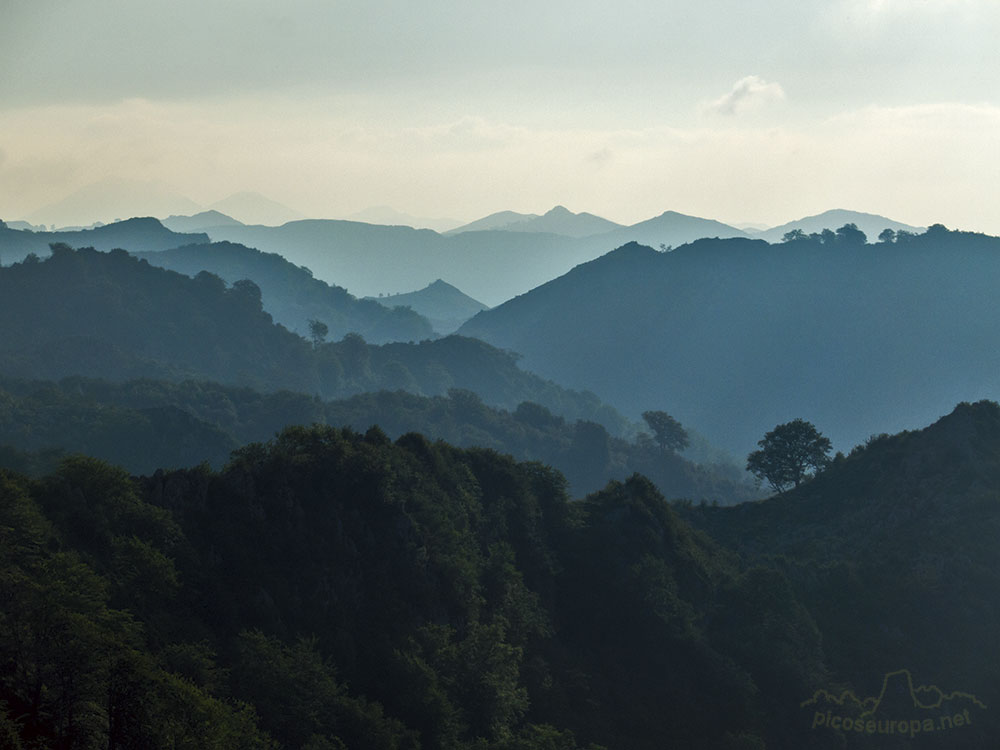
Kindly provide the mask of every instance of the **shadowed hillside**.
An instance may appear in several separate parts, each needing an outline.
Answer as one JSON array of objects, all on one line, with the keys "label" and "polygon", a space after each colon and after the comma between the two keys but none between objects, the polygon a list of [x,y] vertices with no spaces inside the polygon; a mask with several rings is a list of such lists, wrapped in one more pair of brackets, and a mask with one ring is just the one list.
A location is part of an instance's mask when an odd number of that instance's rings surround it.
[{"label": "shadowed hillside", "polygon": [[220,277],[204,271],[193,278],[155,267],[120,250],[105,253],[56,245],[50,258],[0,268],[0,315],[11,328],[0,341],[1,374],[27,378],[56,379],[75,374],[118,381],[136,378],[213,380],[268,391],[288,390],[334,398],[380,389],[403,390],[425,395],[441,395],[454,387],[474,391],[490,404],[512,409],[523,401],[535,401],[570,419],[595,419],[616,433],[624,426],[622,418],[591,394],[571,392],[519,369],[515,356],[473,339],[455,336],[413,344],[370,345],[356,333],[318,347],[274,322],[263,308],[261,290],[253,281],[241,280],[228,287]]},{"label": "shadowed hillside", "polygon": [[309,321],[318,320],[327,326],[329,340],[339,340],[349,333],[361,334],[368,342],[379,344],[391,341],[419,341],[434,336],[431,326],[419,313],[396,306],[380,305],[368,300],[359,300],[342,288],[313,278],[311,271],[294,265],[276,253],[264,253],[238,244],[222,242],[203,245],[189,245],[155,253],[134,253],[152,264],[194,277],[203,270],[214,273],[230,284],[242,279],[250,279],[260,287],[264,308],[276,322],[305,337],[310,336]]},{"label": "shadowed hillside", "polygon": [[664,254],[633,243],[577,268],[564,276],[469,321],[460,331],[523,354],[525,367],[573,387],[590,389],[631,416],[655,402],[720,445],[744,456],[767,429],[798,416],[810,420],[844,450],[875,433],[926,423],[958,401],[1000,395],[1000,338],[994,322],[1000,318],[1000,239],[936,227],[921,235],[901,234],[895,241],[864,244],[862,234],[847,230],[776,245],[746,239],[702,240]]}]

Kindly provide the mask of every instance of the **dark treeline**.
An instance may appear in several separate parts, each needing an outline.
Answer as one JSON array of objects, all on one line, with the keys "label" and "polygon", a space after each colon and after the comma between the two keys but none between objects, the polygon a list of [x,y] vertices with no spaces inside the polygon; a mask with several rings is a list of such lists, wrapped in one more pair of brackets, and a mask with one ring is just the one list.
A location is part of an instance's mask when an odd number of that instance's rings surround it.
[{"label": "dark treeline", "polygon": [[444,395],[451,387],[476,391],[487,403],[511,409],[528,399],[568,418],[594,420],[617,434],[624,429],[626,420],[591,394],[568,391],[518,368],[516,356],[465,336],[375,347],[356,334],[316,346],[274,322],[263,309],[261,289],[246,278],[229,286],[218,276],[204,271],[193,278],[152,266],[119,249],[106,253],[57,245],[44,261],[33,257],[0,270],[0,314],[6,325],[0,344],[3,375],[53,380],[76,374],[118,381],[137,378],[213,380],[268,391],[287,390],[335,399],[378,389],[402,389],[422,395]]},{"label": "dark treeline", "polygon": [[[204,382],[133,381],[118,383],[76,377],[53,382],[0,379],[0,445],[16,446],[19,452],[8,451],[6,462],[0,450],[0,463],[33,473],[52,467],[60,454],[78,452],[104,459],[139,474],[166,467],[183,468],[205,461],[220,468],[238,446],[269,439],[287,425],[317,423],[363,430],[377,424],[393,439],[413,431],[463,447],[484,447],[512,455],[519,460],[537,460],[559,469],[567,478],[572,497],[598,490],[611,478],[623,479],[636,471],[649,477],[666,497],[731,504],[758,495],[733,464],[700,466],[661,447],[642,432],[633,441],[611,435],[602,425],[589,421],[569,421],[534,402],[523,402],[510,411],[487,406],[473,391],[452,388],[445,396],[425,397],[400,391],[368,393],[333,402],[286,391],[266,395],[249,389]],[[25,451],[49,456],[26,457]]]},{"label": "dark treeline", "polygon": [[[463,450],[410,433],[393,442],[379,429],[288,428],[272,442],[247,446],[219,473],[204,466],[137,479],[96,460],[76,456],[36,481],[0,470],[0,735],[8,747],[446,748],[571,750],[594,742],[609,748],[756,748],[925,747],[984,748],[999,728],[987,709],[996,697],[997,552],[993,533],[1000,516],[993,488],[1000,478],[1000,406],[964,405],[926,431],[876,438],[781,498],[729,508],[671,506],[641,476],[615,483],[575,504],[568,501],[561,475],[537,463],[523,464],[485,449]],[[972,721],[941,735],[871,734],[818,727],[810,697],[828,694],[877,695],[882,676],[909,669],[917,682],[946,686],[950,712],[971,711]]]}]

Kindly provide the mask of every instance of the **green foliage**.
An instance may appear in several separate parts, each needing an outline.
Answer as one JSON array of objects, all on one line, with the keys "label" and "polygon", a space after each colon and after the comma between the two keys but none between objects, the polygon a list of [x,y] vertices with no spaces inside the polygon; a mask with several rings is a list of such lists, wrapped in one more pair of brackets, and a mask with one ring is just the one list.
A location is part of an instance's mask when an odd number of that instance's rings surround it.
[{"label": "green foliage", "polygon": [[689,441],[687,433],[679,422],[664,411],[646,411],[641,415],[653,433],[654,440],[663,450],[673,453],[683,451],[688,445]]},{"label": "green foliage", "polygon": [[[267,443],[247,445],[220,473],[203,466],[136,480],[100,461],[71,456],[54,475],[34,481],[0,470],[0,736],[12,747],[340,748],[542,750],[685,747],[713,749],[822,746],[798,707],[813,691],[909,659],[947,684],[986,694],[996,656],[990,629],[998,616],[995,485],[1000,479],[1000,406],[967,403],[931,429],[875,440],[785,496],[730,509],[666,503],[651,482],[637,475],[570,504],[558,473],[484,449],[463,450],[410,433],[392,443],[381,429],[289,428]],[[996,726],[985,716],[965,747],[986,746]],[[460,393],[462,408],[481,417],[482,404]],[[929,597],[943,612],[926,612]]]},{"label": "green foliage", "polygon": [[321,321],[316,319],[309,319],[308,324],[309,332],[313,342],[314,346],[318,347],[324,342],[329,332],[329,327]]},{"label": "green foliage", "polygon": [[[391,438],[414,431],[461,446],[489,447],[524,460],[538,460],[564,472],[575,497],[601,488],[609,478],[622,479],[637,471],[651,477],[667,497],[711,498],[726,505],[755,495],[753,487],[739,475],[737,468],[697,466],[678,456],[664,453],[642,434],[632,443],[597,425],[581,427],[535,402],[522,402],[512,413],[486,404],[478,395],[465,389],[449,388],[447,396],[423,397],[403,392],[378,392],[330,402],[285,391],[269,394],[212,383],[189,381],[180,384],[147,380],[119,384],[76,377],[55,383],[0,379],[0,442],[18,446],[0,450],[0,463],[31,474],[54,470],[61,452],[84,452],[143,475],[165,468],[195,465],[203,461],[220,468],[237,446],[268,439],[289,424],[349,425],[361,431],[377,423]],[[409,376],[409,369],[397,363],[401,376]],[[586,442],[588,428],[594,440]],[[596,464],[593,451],[601,451]],[[392,370],[383,366],[383,377]]]},{"label": "green foliage", "polygon": [[767,433],[758,443],[760,449],[749,454],[747,458],[747,470],[761,479],[766,479],[773,489],[779,493],[792,486],[797,487],[813,472],[818,472],[827,466],[832,445],[829,439],[821,435],[811,423],[798,418],[790,422],[779,425]]}]

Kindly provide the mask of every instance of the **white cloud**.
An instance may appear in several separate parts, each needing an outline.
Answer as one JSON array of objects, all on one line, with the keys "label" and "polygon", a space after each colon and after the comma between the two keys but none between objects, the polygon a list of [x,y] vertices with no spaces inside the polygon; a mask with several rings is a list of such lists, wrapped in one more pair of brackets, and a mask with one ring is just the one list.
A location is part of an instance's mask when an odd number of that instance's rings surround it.
[{"label": "white cloud", "polygon": [[730,91],[717,99],[703,105],[703,111],[710,113],[724,115],[735,115],[745,111],[757,108],[767,103],[785,99],[785,94],[781,85],[775,82],[768,82],[756,75],[750,75],[736,82]]}]

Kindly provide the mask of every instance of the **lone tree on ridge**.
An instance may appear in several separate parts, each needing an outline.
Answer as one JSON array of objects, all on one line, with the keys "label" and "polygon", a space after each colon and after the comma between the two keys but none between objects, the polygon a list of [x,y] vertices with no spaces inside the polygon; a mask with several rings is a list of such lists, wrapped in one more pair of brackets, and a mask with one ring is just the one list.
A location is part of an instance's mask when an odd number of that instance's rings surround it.
[{"label": "lone tree on ridge", "polygon": [[830,461],[828,454],[832,448],[831,441],[820,433],[812,423],[798,418],[790,422],[778,425],[758,442],[760,449],[750,453],[747,458],[747,470],[760,479],[766,479],[776,492],[781,493],[789,487],[798,487],[804,479],[823,469]]}]

